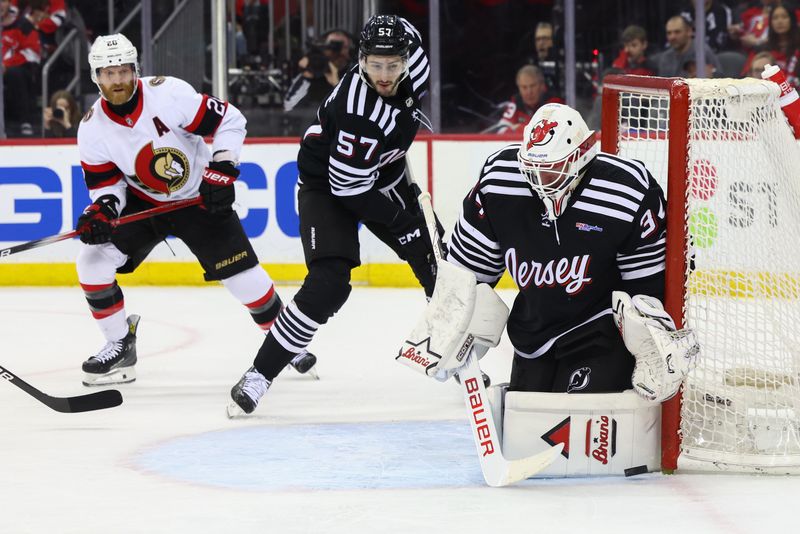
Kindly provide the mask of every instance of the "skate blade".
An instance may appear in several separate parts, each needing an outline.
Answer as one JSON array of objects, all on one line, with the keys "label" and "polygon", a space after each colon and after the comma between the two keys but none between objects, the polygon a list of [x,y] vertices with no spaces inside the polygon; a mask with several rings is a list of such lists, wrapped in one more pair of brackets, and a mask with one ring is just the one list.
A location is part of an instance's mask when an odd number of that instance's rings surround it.
[{"label": "skate blade", "polygon": [[134,367],[122,367],[114,370],[108,373],[102,374],[84,373],[84,377],[82,382],[84,386],[90,387],[130,383],[136,381],[136,373]]},{"label": "skate blade", "polygon": [[235,402],[231,402],[226,409],[226,414],[229,419],[236,419],[245,418],[248,414],[245,413]]}]

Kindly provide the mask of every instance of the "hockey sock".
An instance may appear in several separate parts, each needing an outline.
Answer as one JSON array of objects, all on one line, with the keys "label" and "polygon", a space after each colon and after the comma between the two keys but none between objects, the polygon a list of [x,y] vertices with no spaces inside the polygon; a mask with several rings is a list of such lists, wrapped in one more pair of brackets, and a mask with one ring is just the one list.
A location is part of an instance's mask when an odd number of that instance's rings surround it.
[{"label": "hockey sock", "polygon": [[231,294],[246,306],[254,321],[264,331],[269,330],[282,308],[282,302],[267,272],[260,266],[256,266],[221,281]]},{"label": "hockey sock", "polygon": [[98,325],[107,341],[115,341],[123,338],[127,334],[128,328],[126,321],[124,306],[124,294],[115,280],[110,284],[101,284],[97,285],[81,284],[86,299],[93,317],[98,321]]}]

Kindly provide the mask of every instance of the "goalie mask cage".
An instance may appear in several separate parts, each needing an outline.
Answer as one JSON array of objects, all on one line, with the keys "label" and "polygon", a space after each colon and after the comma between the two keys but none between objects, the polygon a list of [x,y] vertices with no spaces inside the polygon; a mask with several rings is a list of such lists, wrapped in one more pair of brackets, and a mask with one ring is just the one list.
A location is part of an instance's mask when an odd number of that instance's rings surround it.
[{"label": "goalie mask cage", "polygon": [[800,250],[800,150],[780,109],[778,85],[754,79],[687,79],[610,75],[604,81],[602,108],[602,150],[643,161],[667,194],[667,258],[665,307],[678,325],[695,329],[702,347],[696,368],[689,373],[681,394],[664,404],[662,412],[662,469],[780,473],[800,473]]}]

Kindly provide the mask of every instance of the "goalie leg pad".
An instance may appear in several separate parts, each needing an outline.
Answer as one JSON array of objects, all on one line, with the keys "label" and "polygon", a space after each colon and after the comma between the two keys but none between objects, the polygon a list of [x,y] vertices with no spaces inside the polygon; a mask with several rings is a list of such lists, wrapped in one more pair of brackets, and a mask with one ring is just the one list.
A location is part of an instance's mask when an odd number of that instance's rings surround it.
[{"label": "goalie leg pad", "polygon": [[619,393],[573,395],[564,393],[542,393],[509,391],[504,395],[503,438],[503,454],[511,460],[535,454],[559,443],[565,443],[561,455],[536,477],[572,477],[624,475],[626,469],[646,466],[647,472],[660,469],[660,406],[641,399],[632,390]]}]

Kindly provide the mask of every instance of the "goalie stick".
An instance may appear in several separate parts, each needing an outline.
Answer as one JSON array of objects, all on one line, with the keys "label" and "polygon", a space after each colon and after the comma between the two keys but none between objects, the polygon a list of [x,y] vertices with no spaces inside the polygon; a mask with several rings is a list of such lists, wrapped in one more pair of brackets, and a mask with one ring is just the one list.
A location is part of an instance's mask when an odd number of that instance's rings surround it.
[{"label": "goalie stick", "polygon": [[[197,197],[193,198],[180,200],[135,213],[111,220],[111,225],[115,227],[169,212],[175,210],[194,205],[198,205],[202,203],[202,197]],[[79,235],[77,229],[67,232],[24,243],[3,249],[0,249],[0,259],[17,253],[36,248],[75,237]]]},{"label": "goalie stick", "polygon": [[[564,444],[560,443],[547,450],[532,456],[516,460],[508,460],[503,456],[501,439],[488,401],[488,397],[481,370],[473,346],[469,350],[464,365],[458,372],[460,378],[470,423],[478,454],[482,473],[487,484],[492,487],[502,487],[529,478],[547,467],[562,451]],[[437,263],[443,261],[443,248],[437,227],[429,193],[422,193],[418,198],[432,243]]]},{"label": "goalie stick", "polygon": [[32,386],[4,367],[0,367],[0,378],[10,382],[52,409],[62,413],[75,413],[99,410],[119,406],[123,401],[121,394],[118,390],[106,390],[88,394],[70,397],[54,397],[46,394]]}]

